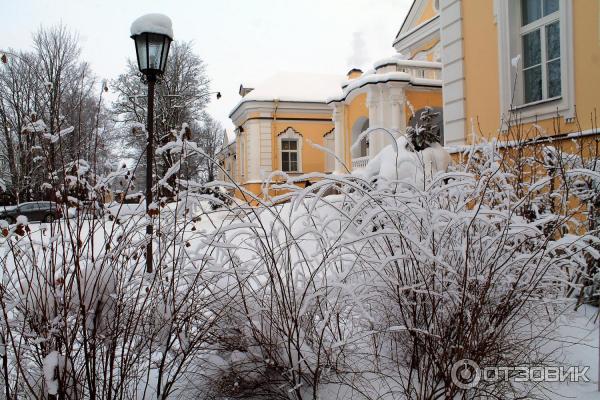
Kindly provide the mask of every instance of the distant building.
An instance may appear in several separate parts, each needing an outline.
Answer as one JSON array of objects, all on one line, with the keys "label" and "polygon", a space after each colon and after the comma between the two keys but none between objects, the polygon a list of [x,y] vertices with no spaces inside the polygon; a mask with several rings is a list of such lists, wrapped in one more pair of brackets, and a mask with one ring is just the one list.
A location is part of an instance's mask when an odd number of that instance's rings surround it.
[{"label": "distant building", "polygon": [[230,181],[237,182],[237,178],[236,157],[237,159],[236,149],[235,136],[232,132],[226,131],[222,146],[216,157],[219,166],[216,173],[218,181],[232,182]]},{"label": "distant building", "polygon": [[[261,181],[273,171],[282,170],[292,174],[312,172],[343,173],[361,168],[393,139],[384,130],[398,136],[418,118],[423,107],[432,107],[441,113],[440,143],[449,148],[468,144],[481,136],[501,138],[511,120],[533,137],[551,136],[555,139],[566,139],[576,132],[597,138],[596,120],[590,117],[598,105],[600,81],[597,77],[600,66],[600,2],[589,0],[415,0],[393,41],[396,54],[374,63],[373,68],[365,72],[355,68],[348,72],[345,80],[338,77],[306,74],[279,74],[259,85],[240,86],[241,100],[230,116],[236,127],[235,180],[248,190],[259,194]],[[315,143],[333,151],[334,157],[309,145]],[[370,132],[357,144],[359,136],[368,128]]]},{"label": "distant building", "polygon": [[311,144],[333,148],[333,123],[331,119],[331,109],[326,100],[340,91],[341,77],[321,74],[279,73],[259,84],[248,87],[240,86],[241,99],[231,112],[230,117],[236,127],[234,147],[227,150],[231,145],[225,147],[219,156],[224,163],[231,162],[231,153],[235,161],[232,172],[236,182],[245,189],[255,194],[261,194],[261,183],[274,171],[282,171],[292,176],[296,176],[312,172],[329,172],[333,170],[333,161],[327,159],[326,154]]}]

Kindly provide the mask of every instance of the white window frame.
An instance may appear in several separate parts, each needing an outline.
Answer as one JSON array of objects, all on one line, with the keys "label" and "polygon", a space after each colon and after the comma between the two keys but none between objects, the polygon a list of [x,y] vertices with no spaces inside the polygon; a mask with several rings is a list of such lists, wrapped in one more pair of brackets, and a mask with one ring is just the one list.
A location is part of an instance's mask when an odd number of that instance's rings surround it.
[{"label": "white window frame", "polygon": [[[281,132],[278,136],[279,156],[279,169],[284,172],[289,173],[302,173],[302,135],[289,126],[285,131]],[[283,171],[282,158],[283,160],[282,153],[283,155],[282,140],[295,140],[297,144],[297,147],[295,151],[297,154],[297,171]]]},{"label": "white window frame", "polygon": [[[560,0],[558,14],[560,34],[561,84],[561,95],[553,98],[544,98],[540,101],[524,104],[523,97],[523,57],[520,58],[517,68],[513,67],[512,62],[518,55],[522,55],[522,35],[534,29],[537,25],[547,24],[557,17],[553,14],[542,18],[522,27],[521,8],[521,0],[501,0],[495,2],[495,7],[498,30],[499,49],[500,97],[501,113],[504,119],[508,119],[509,112],[517,112],[521,122],[526,123],[538,120],[550,119],[559,115],[565,118],[567,123],[573,122],[575,114],[573,35],[573,9],[572,0]],[[545,35],[541,35],[542,52],[546,50]],[[546,54],[543,54],[542,61],[546,60]],[[547,84],[543,75],[543,85]],[[545,86],[542,93],[547,93]],[[544,64],[541,69],[547,69]],[[506,125],[501,128],[506,130]],[[517,80],[515,89],[515,78]]]}]

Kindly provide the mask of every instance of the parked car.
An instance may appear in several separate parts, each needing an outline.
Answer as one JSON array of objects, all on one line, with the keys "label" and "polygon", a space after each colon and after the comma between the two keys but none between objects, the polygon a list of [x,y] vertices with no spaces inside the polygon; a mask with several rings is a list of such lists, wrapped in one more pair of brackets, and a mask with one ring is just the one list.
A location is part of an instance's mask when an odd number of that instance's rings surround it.
[{"label": "parked car", "polygon": [[27,217],[28,221],[36,221],[51,222],[62,217],[62,212],[60,208],[56,203],[48,201],[36,201],[34,202],[28,202],[13,206],[6,206],[0,207],[0,219],[6,220],[10,224],[14,224],[16,221],[18,216],[21,215]]},{"label": "parked car", "polygon": [[85,201],[79,208],[75,210],[75,216],[79,215],[84,219],[96,219],[104,217],[104,208],[103,204],[99,202],[89,201]]}]

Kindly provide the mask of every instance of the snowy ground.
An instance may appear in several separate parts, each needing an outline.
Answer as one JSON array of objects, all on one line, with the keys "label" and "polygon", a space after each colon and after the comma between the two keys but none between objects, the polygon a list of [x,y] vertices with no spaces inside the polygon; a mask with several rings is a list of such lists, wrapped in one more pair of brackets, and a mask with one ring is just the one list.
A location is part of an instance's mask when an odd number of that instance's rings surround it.
[{"label": "snowy ground", "polygon": [[[550,400],[568,399],[578,399],[585,400],[600,399],[600,393],[598,389],[599,336],[598,323],[595,319],[597,311],[595,307],[582,307],[577,311],[570,311],[561,317],[555,339],[550,342],[547,347],[554,357],[566,366],[574,366],[589,367],[587,374],[590,382],[550,384],[545,386],[551,391],[545,393]],[[106,232],[112,230],[117,224],[142,223],[145,218],[145,203],[139,204],[113,204],[107,208],[106,223],[100,224],[94,220],[89,220],[82,225],[81,236],[87,236],[93,229],[94,243],[99,250],[105,245]],[[184,235],[200,240],[197,232],[210,232],[233,223],[240,223],[243,219],[238,212],[233,212],[226,209],[212,210],[207,202],[201,202],[187,214],[186,218],[196,221],[189,226],[197,233],[192,235],[191,231],[186,231]],[[45,240],[51,240],[51,224],[38,223],[29,225],[33,236]],[[183,206],[173,203],[162,209],[161,213],[165,215],[174,215]],[[73,219],[56,221],[53,226],[60,225],[62,229],[67,229],[68,224],[73,224]],[[266,213],[266,217],[260,217],[261,221],[269,224],[272,218]],[[332,202],[335,196],[331,196]]]},{"label": "snowy ground", "polygon": [[599,339],[598,322],[595,318],[599,309],[589,306],[566,314],[561,318],[556,341],[549,345],[555,348],[557,359],[564,358],[564,366],[571,366],[590,367],[587,376],[591,382],[567,383],[554,384],[549,387],[556,392],[551,398],[555,400],[568,398],[582,400],[600,399],[600,394],[598,390],[599,358]]}]

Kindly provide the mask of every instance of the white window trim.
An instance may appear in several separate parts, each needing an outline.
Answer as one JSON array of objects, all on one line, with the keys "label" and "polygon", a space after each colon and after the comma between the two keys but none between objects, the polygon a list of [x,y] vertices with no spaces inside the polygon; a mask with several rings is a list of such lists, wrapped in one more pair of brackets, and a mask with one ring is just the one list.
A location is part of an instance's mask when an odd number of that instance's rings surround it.
[{"label": "white window trim", "polygon": [[[534,122],[538,120],[550,119],[559,115],[565,118],[567,123],[572,122],[575,116],[574,70],[573,39],[573,9],[572,0],[561,0],[559,8],[561,52],[561,96],[526,104],[513,105],[513,111],[517,112],[522,123]],[[512,60],[516,55],[521,53],[520,46],[521,37],[520,0],[495,1],[497,15],[499,47],[500,99],[501,115],[508,120],[513,92],[514,82],[517,71],[522,75],[522,57],[517,68],[512,67]],[[511,33],[517,35],[512,41]],[[518,79],[522,82],[522,76]],[[504,125],[501,129],[507,129]]]},{"label": "white window trim", "polygon": [[[278,136],[279,162],[279,170],[288,173],[302,173],[303,169],[302,164],[302,135],[289,126],[285,131],[281,132]],[[283,171],[282,162],[282,140],[288,140],[292,139],[297,141],[297,150],[298,155],[297,160],[297,171]]]}]

